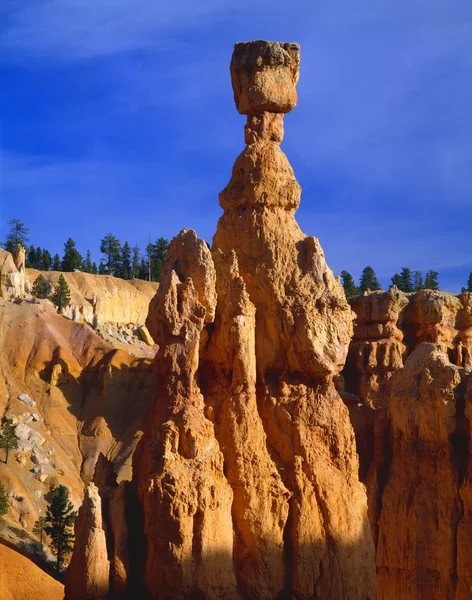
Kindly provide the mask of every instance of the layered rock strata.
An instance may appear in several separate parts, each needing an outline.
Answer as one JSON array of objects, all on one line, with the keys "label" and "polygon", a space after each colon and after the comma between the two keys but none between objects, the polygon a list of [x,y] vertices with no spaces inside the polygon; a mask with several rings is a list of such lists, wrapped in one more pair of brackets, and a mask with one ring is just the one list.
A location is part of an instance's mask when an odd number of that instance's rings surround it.
[{"label": "layered rock strata", "polygon": [[379,600],[426,598],[436,600],[445,598],[464,600],[472,594],[469,542],[472,534],[470,514],[471,464],[470,423],[472,382],[470,376],[472,343],[471,294],[464,293],[459,296],[427,290],[414,294],[404,294],[393,287],[389,292],[375,292],[351,301],[357,320],[345,372],[345,400],[349,403],[361,457],[361,475],[368,488],[369,514],[377,550]]},{"label": "layered rock strata", "polygon": [[144,583],[151,598],[287,598],[366,599],[375,597],[375,565],[364,489],[358,480],[358,462],[349,414],[332,381],[343,367],[352,331],[352,314],[339,283],[327,266],[318,240],[303,235],[293,217],[300,201],[300,188],[280,145],[283,135],[283,114],[295,106],[299,59],[298,45],[262,42],[236,44],[230,68],[237,109],[248,117],[245,132],[246,146],[234,165],[231,181],[219,197],[223,211],[211,249],[190,230],[185,230],[172,241],[159,291],[151,304],[147,324],[159,348],[156,363],[158,392],[144,434],[133,459],[133,475],[144,519],[145,556]]}]

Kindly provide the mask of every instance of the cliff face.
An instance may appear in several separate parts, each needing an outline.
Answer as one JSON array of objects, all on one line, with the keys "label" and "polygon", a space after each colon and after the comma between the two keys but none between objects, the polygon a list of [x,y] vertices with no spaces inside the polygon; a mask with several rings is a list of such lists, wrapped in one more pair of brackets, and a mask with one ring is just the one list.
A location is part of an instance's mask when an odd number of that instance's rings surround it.
[{"label": "cliff face", "polygon": [[379,600],[398,598],[465,599],[470,597],[472,586],[469,549],[472,523],[470,519],[470,446],[471,380],[470,376],[472,344],[471,293],[457,296],[428,290],[407,296],[394,288],[387,292],[377,292],[355,299],[351,304],[357,315],[357,323],[344,375],[347,393],[343,394],[348,403],[356,430],[361,459],[361,475],[367,486],[369,501],[369,515],[377,548]]},{"label": "cliff face", "polygon": [[375,567],[364,489],[357,479],[358,461],[348,412],[332,382],[343,366],[352,332],[352,315],[341,288],[326,265],[318,240],[303,236],[294,218],[301,191],[289,164],[279,145],[283,135],[283,116],[296,102],[299,50],[296,44],[256,42],[236,45],[230,69],[237,108],[247,116],[246,147],[236,161],[230,183],[219,196],[223,211],[211,249],[191,231],[185,229],[171,244],[162,283],[150,309],[147,325],[159,347],[156,363],[158,390],[145,432],[133,459],[133,475],[143,513],[146,548],[144,581],[152,598],[272,598],[294,596],[298,598],[363,599],[375,597]]},{"label": "cliff face", "polygon": [[24,250],[19,246],[16,251],[14,256],[0,247],[0,298],[9,300],[23,296],[25,291],[25,279],[24,258]]},{"label": "cliff face", "polygon": [[33,269],[26,269],[26,290],[30,292],[35,279],[41,274],[47,281],[52,291],[62,273],[68,284],[71,292],[71,303],[64,311],[64,315],[71,320],[88,323],[95,328],[102,328],[107,324],[114,327],[138,326],[144,324],[148,312],[149,302],[155,294],[158,287],[158,283],[141,280],[125,280],[107,275],[96,275],[80,272],[63,273],[52,271],[40,271]]},{"label": "cliff face", "polygon": [[10,451],[8,463],[4,464],[4,450],[0,456],[0,478],[6,487],[10,508],[0,527],[0,537],[15,541],[21,527],[26,541],[39,514],[44,514],[46,506],[45,497],[54,486],[60,483],[70,487],[73,503],[80,504],[84,484],[92,478],[98,455],[103,452],[113,463],[120,479],[131,479],[131,456],[139,440],[155,391],[151,359],[135,358],[123,351],[115,349],[98,336],[89,325],[73,322],[57,314],[53,306],[48,301],[34,302],[25,300],[19,303],[0,300],[0,420],[5,416],[13,423],[19,447]]}]

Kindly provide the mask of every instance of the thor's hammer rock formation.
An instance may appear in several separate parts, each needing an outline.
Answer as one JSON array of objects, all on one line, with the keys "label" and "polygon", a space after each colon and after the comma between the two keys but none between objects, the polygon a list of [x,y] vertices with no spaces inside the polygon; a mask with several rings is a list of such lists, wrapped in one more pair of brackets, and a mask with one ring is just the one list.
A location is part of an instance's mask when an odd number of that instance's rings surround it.
[{"label": "thor's hammer rock formation", "polygon": [[258,41],[236,44],[231,64],[231,75],[237,110],[246,115],[245,148],[237,159],[228,185],[219,196],[223,210],[211,250],[192,230],[184,230],[172,241],[160,288],[151,304],[147,325],[160,349],[155,360],[159,390],[142,440],[134,456],[134,477],[143,511],[147,549],[144,573],[145,587],[152,598],[271,599],[286,597],[361,600],[375,598],[375,559],[367,516],[366,493],[358,478],[358,460],[348,411],[334,388],[333,378],[343,368],[351,336],[353,315],[345,299],[342,288],[329,269],[317,239],[304,236],[293,217],[300,200],[300,188],[280,144],[283,137],[283,115],[296,105],[300,47],[296,44]]}]

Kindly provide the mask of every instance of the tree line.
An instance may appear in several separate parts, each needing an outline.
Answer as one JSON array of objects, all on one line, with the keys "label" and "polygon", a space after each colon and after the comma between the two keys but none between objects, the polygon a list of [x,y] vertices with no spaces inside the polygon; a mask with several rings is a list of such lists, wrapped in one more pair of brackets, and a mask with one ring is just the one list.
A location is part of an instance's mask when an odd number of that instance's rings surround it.
[{"label": "tree line", "polygon": [[127,280],[137,278],[152,281],[160,281],[166,258],[169,241],[161,236],[156,242],[147,244],[143,254],[138,246],[132,246],[126,241],[122,244],[118,238],[111,233],[104,236],[100,243],[100,251],[103,256],[98,265],[92,259],[90,250],[86,251],[85,257],[78,251],[75,240],[70,237],[66,240],[62,257],[57,253],[52,255],[48,249],[29,245],[29,229],[20,219],[13,219],[8,222],[10,229],[3,246],[7,251],[12,252],[18,243],[26,248],[26,267],[47,271],[51,270],[55,271],[72,272],[77,270],[94,274],[111,275]]},{"label": "tree line", "polygon": [[[423,272],[403,267],[399,273],[395,273],[391,280],[391,286],[396,285],[402,292],[415,292],[426,289],[439,290],[439,272],[432,270],[427,271],[423,277]],[[382,289],[374,270],[371,266],[367,266],[363,270],[357,286],[351,274],[344,269],[341,273],[341,281],[347,298],[357,296],[368,290],[373,291]],[[468,281],[467,287],[462,288],[462,291],[468,291],[472,292],[472,272]]]}]

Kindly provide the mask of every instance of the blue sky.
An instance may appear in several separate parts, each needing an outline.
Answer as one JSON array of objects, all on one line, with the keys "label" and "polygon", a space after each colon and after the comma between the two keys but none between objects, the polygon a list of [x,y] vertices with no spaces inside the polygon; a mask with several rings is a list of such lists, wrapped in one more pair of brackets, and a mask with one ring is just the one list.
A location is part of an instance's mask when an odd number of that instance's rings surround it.
[{"label": "blue sky", "polygon": [[66,237],[73,237],[84,254],[87,248],[99,259],[99,240],[110,230],[122,240],[145,247],[148,237],[171,237],[184,227],[194,228],[201,237],[211,240],[219,214],[218,193],[228,182],[234,160],[243,147],[244,118],[235,111],[229,75],[229,63],[234,42],[259,38],[301,43],[301,72],[298,107],[286,117],[283,147],[303,188],[302,203],[296,217],[305,233],[319,237],[329,264],[337,275],[344,267],[357,278],[364,266],[371,263],[385,286],[400,267],[439,270],[442,289],[458,292],[472,269],[472,4],[471,0],[294,0],[290,3],[265,0],[172,0],[2,0],[0,11],[0,240],[6,236],[6,221],[17,216],[29,225],[33,243],[61,253]]}]

